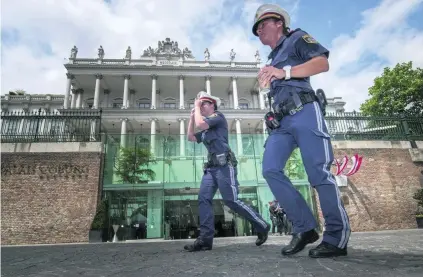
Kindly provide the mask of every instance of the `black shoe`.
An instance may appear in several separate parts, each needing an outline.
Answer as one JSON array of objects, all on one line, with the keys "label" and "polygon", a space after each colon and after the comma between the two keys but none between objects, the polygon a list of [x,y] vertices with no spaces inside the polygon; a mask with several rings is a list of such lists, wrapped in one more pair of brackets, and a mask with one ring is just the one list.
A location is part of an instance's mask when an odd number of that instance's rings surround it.
[{"label": "black shoe", "polygon": [[347,254],[347,247],[346,247],[342,249],[332,245],[326,242],[323,242],[314,248],[309,250],[309,256],[313,258],[324,258],[340,256],[346,256]]},{"label": "black shoe", "polygon": [[189,245],[185,245],[184,248],[186,250],[189,252],[202,251],[212,250],[212,245],[204,243],[201,239],[196,239],[193,244]]},{"label": "black shoe", "polygon": [[258,233],[257,235],[258,237],[256,241],[256,246],[259,246],[266,242],[268,238],[268,234],[270,230],[271,225],[267,225],[265,232]]},{"label": "black shoe", "polygon": [[292,255],[297,253],[304,249],[307,244],[313,243],[319,239],[319,235],[314,229],[309,231],[301,233],[295,234],[294,234],[292,239],[289,245],[285,246],[281,251],[282,255]]}]

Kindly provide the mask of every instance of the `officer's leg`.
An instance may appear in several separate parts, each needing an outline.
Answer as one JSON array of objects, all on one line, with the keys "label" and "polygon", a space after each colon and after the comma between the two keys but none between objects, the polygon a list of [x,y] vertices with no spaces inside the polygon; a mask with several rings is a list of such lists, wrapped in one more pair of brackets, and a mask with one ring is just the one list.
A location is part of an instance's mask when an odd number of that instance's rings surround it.
[{"label": "officer's leg", "polygon": [[295,233],[302,233],[316,228],[317,224],[309,207],[303,197],[283,172],[284,167],[292,152],[296,147],[296,143],[292,135],[287,133],[282,126],[278,129],[274,130],[265,143],[265,149],[263,159],[263,175],[267,182],[273,194],[285,211],[288,217],[293,223]]},{"label": "officer's leg", "polygon": [[237,178],[237,169],[232,166],[233,165],[228,164],[216,170],[216,179],[218,184],[219,190],[226,205],[235,212],[249,221],[256,229],[258,234],[258,238],[255,245],[261,245],[267,240],[267,236],[271,226],[267,223],[265,221],[260,214],[247,205],[238,198],[238,192],[239,184]]},{"label": "officer's leg", "polygon": [[[318,104],[315,102],[305,106],[298,116],[293,117],[293,126],[296,126],[296,138],[301,151],[303,162],[308,175],[310,184],[317,190],[323,215],[325,220],[325,230],[323,236],[323,246],[319,246],[321,250],[325,246],[324,252],[329,256],[338,255],[345,255],[350,233],[349,219],[343,205],[337,185],[334,176],[330,171],[330,167],[333,160],[333,151],[330,139],[325,122]],[[338,249],[345,249],[343,252]]]},{"label": "officer's leg", "polygon": [[193,245],[186,245],[185,249],[190,251],[209,250],[212,248],[214,233],[214,215],[212,203],[215,194],[217,189],[217,185],[214,181],[212,175],[209,170],[206,170],[204,175],[203,175],[198,197],[199,207],[200,233],[198,238]]}]

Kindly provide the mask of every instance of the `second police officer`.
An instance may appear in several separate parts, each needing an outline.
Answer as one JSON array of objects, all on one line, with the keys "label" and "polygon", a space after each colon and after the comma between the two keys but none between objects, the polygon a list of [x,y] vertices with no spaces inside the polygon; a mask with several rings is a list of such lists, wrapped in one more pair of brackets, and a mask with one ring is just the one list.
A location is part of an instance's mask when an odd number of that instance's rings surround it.
[{"label": "second police officer", "polygon": [[315,230],[317,223],[306,201],[293,185],[287,176],[282,171],[293,150],[299,147],[310,184],[317,190],[325,223],[325,228],[322,241],[318,246],[309,251],[309,257],[329,257],[347,255],[347,246],[350,234],[349,219],[342,203],[334,176],[329,169],[334,158],[330,137],[327,130],[322,112],[325,101],[319,101],[310,83],[310,77],[329,70],[329,51],[320,44],[311,36],[301,29],[290,30],[290,18],[287,12],[276,4],[264,4],[259,7],[255,15],[252,31],[254,35],[259,37],[260,41],[271,48],[268,65],[261,69],[258,75],[260,86],[264,87],[270,82],[269,103],[273,97],[273,112],[269,112],[265,117],[269,132],[264,151],[262,173],[275,197],[284,209],[288,218],[293,224],[293,236],[291,242],[281,250],[283,255],[292,255],[304,249],[307,244],[317,241],[320,237]]},{"label": "second police officer", "polygon": [[[220,104],[221,100],[202,91],[198,95],[195,101],[195,108],[192,110],[187,134],[188,140],[199,143],[203,143],[207,149],[208,153],[208,161],[205,166],[198,197],[199,205],[200,234],[193,244],[184,246],[185,250],[191,251],[211,250],[213,245],[214,231],[214,215],[212,201],[218,188],[226,206],[250,222],[256,228],[258,237],[256,241],[257,246],[262,245],[267,239],[270,228],[269,224],[265,222],[261,215],[255,211],[238,198],[237,162],[235,157],[228,144],[228,125],[225,116],[217,110]],[[195,128],[199,129],[199,132],[194,132]]]}]

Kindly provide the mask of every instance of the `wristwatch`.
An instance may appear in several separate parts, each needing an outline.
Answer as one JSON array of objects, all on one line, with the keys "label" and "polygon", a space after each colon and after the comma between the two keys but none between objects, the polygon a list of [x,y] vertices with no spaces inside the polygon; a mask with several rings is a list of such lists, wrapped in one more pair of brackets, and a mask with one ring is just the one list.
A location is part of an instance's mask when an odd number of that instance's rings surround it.
[{"label": "wristwatch", "polygon": [[286,65],[288,66],[284,66],[283,69],[285,72],[285,80],[287,80],[291,79],[291,65]]}]

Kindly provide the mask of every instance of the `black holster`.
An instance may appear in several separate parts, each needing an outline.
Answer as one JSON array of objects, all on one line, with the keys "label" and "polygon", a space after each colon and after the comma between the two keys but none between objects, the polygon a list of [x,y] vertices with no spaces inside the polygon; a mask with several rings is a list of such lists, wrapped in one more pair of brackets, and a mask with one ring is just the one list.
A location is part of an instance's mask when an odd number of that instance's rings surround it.
[{"label": "black holster", "polygon": [[216,153],[211,154],[209,153],[207,157],[208,161],[204,164],[204,168],[208,168],[225,166],[226,164],[230,164],[231,166],[236,167],[238,163],[236,158],[235,155],[232,150],[219,154],[214,154]]}]

